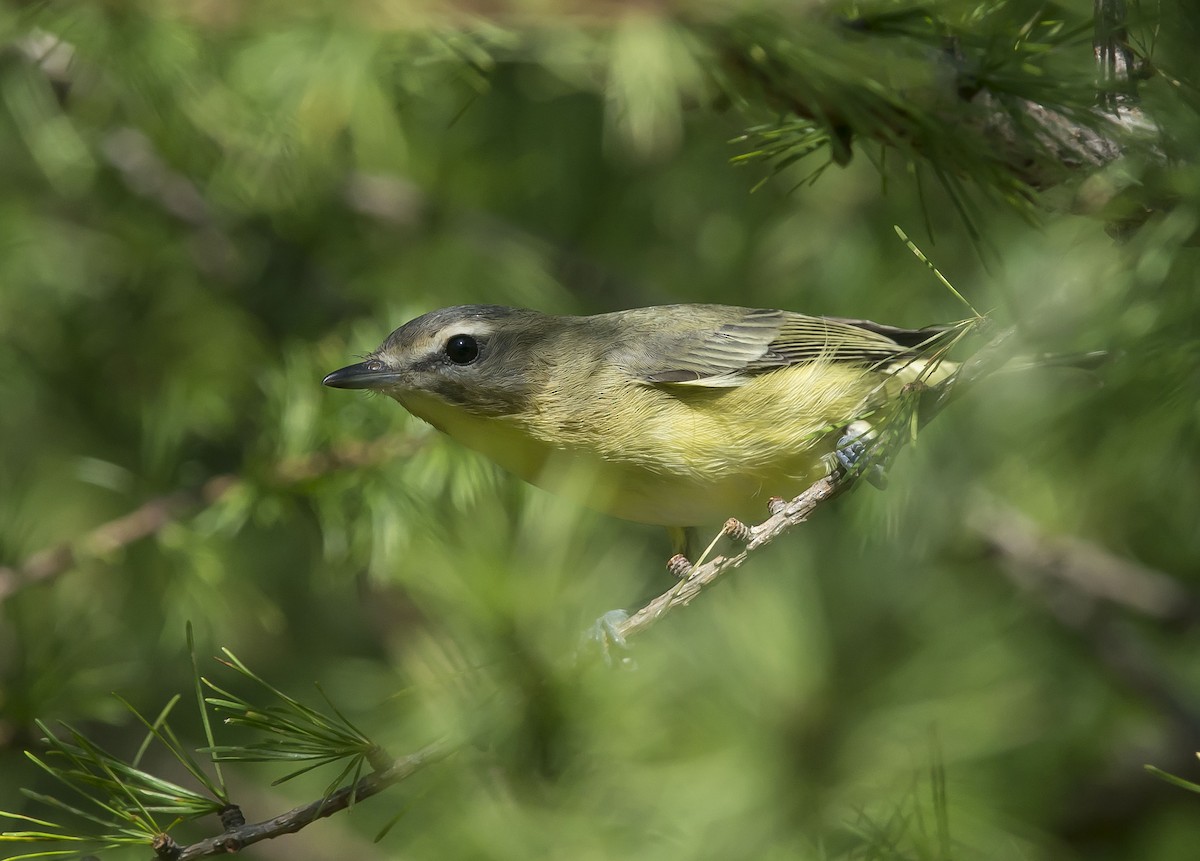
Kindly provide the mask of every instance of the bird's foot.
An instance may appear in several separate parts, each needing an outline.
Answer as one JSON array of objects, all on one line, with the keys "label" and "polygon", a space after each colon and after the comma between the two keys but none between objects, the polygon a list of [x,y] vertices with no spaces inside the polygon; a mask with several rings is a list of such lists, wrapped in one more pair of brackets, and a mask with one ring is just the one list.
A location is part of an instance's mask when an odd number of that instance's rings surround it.
[{"label": "bird's foot", "polygon": [[872,485],[881,490],[887,488],[888,480],[884,464],[876,461],[872,455],[879,437],[878,433],[870,423],[864,420],[857,420],[846,426],[833,453],[837,463],[846,473],[853,475],[863,475]]},{"label": "bird's foot", "polygon": [[583,633],[582,653],[598,653],[608,668],[623,670],[634,670],[638,667],[632,655],[632,650],[627,641],[620,631],[620,626],[631,617],[625,610],[618,609],[605,612],[597,621]]}]

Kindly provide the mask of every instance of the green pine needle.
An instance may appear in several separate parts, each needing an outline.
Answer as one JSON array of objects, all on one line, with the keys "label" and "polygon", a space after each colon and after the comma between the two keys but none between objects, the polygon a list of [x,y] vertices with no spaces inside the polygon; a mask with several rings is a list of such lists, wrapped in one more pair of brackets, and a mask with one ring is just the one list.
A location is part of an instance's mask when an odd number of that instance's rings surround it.
[{"label": "green pine needle", "polygon": [[278,700],[280,704],[262,707],[205,679],[201,682],[216,695],[206,698],[206,703],[216,711],[228,713],[226,724],[245,727],[268,736],[267,740],[245,745],[214,745],[206,750],[218,761],[263,762],[305,762],[309,764],[278,779],[277,783],[287,781],[320,766],[348,759],[346,767],[334,782],[333,790],[351,772],[358,773],[362,765],[377,749],[376,744],[341,712],[317,684],[317,691],[333,713],[329,715],[304,704],[275,687],[253,672],[228,649],[222,649],[227,659],[220,662],[263,688]]},{"label": "green pine needle", "polygon": [[[208,747],[215,745],[215,738],[203,696],[203,687],[196,654],[194,635],[192,624],[189,620],[186,625],[186,639],[193,670],[194,691]],[[228,795],[224,779],[219,762],[214,760],[213,765],[219,787],[209,784],[206,777],[200,777],[214,795],[222,800],[225,805],[229,804]]]},{"label": "green pine needle", "polygon": [[1146,771],[1163,780],[1183,789],[1200,794],[1200,785],[1166,772],[1152,765],[1144,765]]}]

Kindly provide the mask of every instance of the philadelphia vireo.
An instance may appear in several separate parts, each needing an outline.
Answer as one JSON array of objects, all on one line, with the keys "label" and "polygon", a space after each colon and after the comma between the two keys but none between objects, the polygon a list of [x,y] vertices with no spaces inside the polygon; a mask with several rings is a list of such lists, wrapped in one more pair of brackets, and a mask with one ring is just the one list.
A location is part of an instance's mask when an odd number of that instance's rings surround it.
[{"label": "philadelphia vireo", "polygon": [[396,399],[405,409],[529,483],[578,495],[585,504],[621,518],[675,528],[719,522],[733,516],[754,522],[763,519],[770,496],[792,497],[829,472],[831,458],[849,425],[859,420],[884,421],[904,384],[917,380],[935,385],[955,371],[955,363],[932,358],[931,347],[948,328],[904,329],[862,321],[717,305],[688,304],[636,309],[585,317],[547,315],[533,310],[483,305],[456,306],[427,313],[396,329],[366,360],[328,374],[325,386],[376,391]]}]

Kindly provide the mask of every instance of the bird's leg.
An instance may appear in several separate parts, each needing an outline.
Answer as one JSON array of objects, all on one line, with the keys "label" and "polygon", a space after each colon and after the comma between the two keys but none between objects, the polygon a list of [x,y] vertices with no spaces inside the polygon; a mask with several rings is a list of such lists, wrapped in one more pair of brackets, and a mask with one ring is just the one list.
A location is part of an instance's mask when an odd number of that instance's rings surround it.
[{"label": "bird's leg", "polygon": [[[699,547],[697,530],[693,527],[669,526],[666,528],[671,545],[672,555],[672,562],[677,557],[681,557],[685,560],[691,562],[694,558],[693,554]],[[668,561],[668,568],[672,569],[672,564]]]},{"label": "bird's leg", "polygon": [[861,419],[852,422],[844,428],[833,453],[837,465],[849,475],[864,475],[869,482],[878,489],[885,489],[888,482],[885,465],[873,459],[873,451],[880,436],[870,422]]}]

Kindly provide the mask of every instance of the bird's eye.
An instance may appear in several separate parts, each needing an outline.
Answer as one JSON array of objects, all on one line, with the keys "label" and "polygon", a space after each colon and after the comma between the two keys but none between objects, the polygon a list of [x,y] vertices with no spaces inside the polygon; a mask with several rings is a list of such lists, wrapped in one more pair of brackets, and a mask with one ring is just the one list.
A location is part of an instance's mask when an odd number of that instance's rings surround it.
[{"label": "bird's eye", "polygon": [[446,355],[454,364],[465,365],[470,364],[478,358],[479,352],[479,344],[474,337],[464,334],[458,334],[449,338],[444,349]]}]

